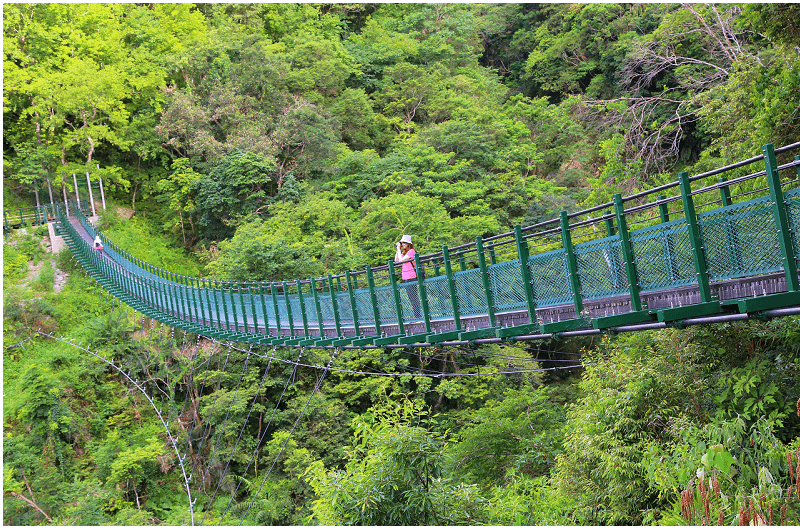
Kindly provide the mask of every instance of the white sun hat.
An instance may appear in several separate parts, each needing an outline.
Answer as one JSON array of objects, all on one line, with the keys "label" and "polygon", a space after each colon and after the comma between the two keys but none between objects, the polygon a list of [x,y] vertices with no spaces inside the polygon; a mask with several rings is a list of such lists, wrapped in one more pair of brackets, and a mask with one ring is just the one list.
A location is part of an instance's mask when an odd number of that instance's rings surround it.
[{"label": "white sun hat", "polygon": [[400,240],[401,243],[405,243],[412,244],[412,239],[410,235],[403,235]]}]

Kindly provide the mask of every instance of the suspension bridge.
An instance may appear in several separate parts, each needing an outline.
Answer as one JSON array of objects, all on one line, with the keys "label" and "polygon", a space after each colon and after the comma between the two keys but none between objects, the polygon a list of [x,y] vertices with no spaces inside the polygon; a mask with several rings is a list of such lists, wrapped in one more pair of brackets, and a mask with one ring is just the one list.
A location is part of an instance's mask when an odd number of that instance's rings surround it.
[{"label": "suspension bridge", "polygon": [[[561,212],[559,218],[463,245],[415,258],[418,281],[399,284],[394,263],[329,276],[276,282],[241,282],[182,276],[141,261],[106,238],[88,221],[86,206],[79,201],[53,205],[27,215],[30,223],[54,221],[76,259],[99,283],[122,302],[167,325],[206,336],[242,342],[287,347],[366,348],[487,343],[621,332],[756,318],[769,318],[800,313],[800,284],[797,270],[800,257],[800,155],[778,165],[777,156],[787,157],[800,147],[800,142],[778,149],[766,144],[761,155],[698,175],[680,174],[675,182],[629,196],[613,195],[613,201],[576,213]],[[99,234],[105,249],[98,253],[91,243]],[[4,220],[19,217],[24,225],[24,215],[4,214]]]},{"label": "suspension bridge", "polygon": [[[333,275],[276,282],[237,282],[182,276],[137,259],[98,231],[89,219],[90,205],[80,199],[4,213],[4,230],[50,223],[83,268],[119,303],[141,313],[140,329],[160,343],[164,326],[185,331],[178,353],[164,353],[171,348],[147,347],[147,359],[114,356],[41,331],[37,333],[77,348],[112,367],[145,397],[164,429],[167,445],[182,473],[191,525],[195,525],[195,512],[204,511],[201,526],[224,488],[229,494],[219,524],[236,510],[242,524],[259,495],[291,435],[286,437],[267,474],[248,485],[245,479],[271,432],[272,417],[257,440],[247,466],[231,460],[257,404],[254,396],[242,424],[229,424],[228,413],[236,403],[242,378],[249,369],[257,369],[262,381],[282,363],[288,371],[283,390],[275,399],[272,416],[285,404],[283,396],[301,368],[314,374],[307,401],[291,428],[292,433],[327,375],[432,377],[504,374],[503,370],[479,368],[492,353],[474,351],[470,345],[500,343],[508,348],[534,340],[800,315],[800,235],[800,142],[780,148],[766,145],[758,156],[694,176],[682,172],[674,182],[625,197],[615,193],[610,202],[506,233],[414,258],[419,280],[399,284],[394,262]],[[425,347],[483,356],[483,360],[450,360],[456,372],[431,369],[432,356],[419,355],[414,366],[396,363],[389,357],[366,349],[404,349],[410,356]],[[222,380],[206,385],[210,370],[241,370],[235,387],[223,389],[219,407],[228,409],[223,420],[213,419]],[[517,364],[512,373],[540,371],[537,357],[501,358]],[[239,429],[235,445],[222,455],[224,429]],[[96,252],[92,240],[99,235],[105,249]],[[478,366],[478,374],[455,368]],[[210,350],[200,344],[202,337],[212,344]],[[164,324],[156,334],[153,321]]]}]

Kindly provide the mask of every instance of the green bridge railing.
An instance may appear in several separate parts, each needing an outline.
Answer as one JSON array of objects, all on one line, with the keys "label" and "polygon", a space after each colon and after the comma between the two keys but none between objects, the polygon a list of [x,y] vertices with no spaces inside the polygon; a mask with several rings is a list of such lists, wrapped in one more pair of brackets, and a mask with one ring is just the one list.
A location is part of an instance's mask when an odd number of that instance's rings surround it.
[{"label": "green bridge railing", "polygon": [[[63,201],[62,203],[42,205],[9,210],[3,210],[3,229],[4,237],[8,240],[11,230],[42,225],[58,220],[57,208],[64,205]],[[89,211],[89,203],[84,200],[77,201],[73,200],[67,202],[67,210],[71,207],[81,210]]]},{"label": "green bridge railing", "polygon": [[581,330],[612,330],[655,323],[670,324],[693,318],[748,314],[763,315],[774,309],[800,306],[800,285],[797,268],[800,257],[800,157],[789,158],[800,142],[779,149],[767,144],[759,156],[695,176],[682,173],[675,182],[627,197],[616,194],[611,202],[576,213],[561,212],[559,218],[455,247],[415,258],[417,270],[423,272],[417,282],[398,284],[394,263],[322,277],[276,282],[234,282],[182,276],[153,266],[134,257],[103,236],[105,252],[97,253],[89,242],[98,232],[78,210],[73,222],[59,206],[55,210],[67,244],[85,269],[115,296],[137,310],[169,325],[204,335],[246,342],[299,347],[376,347],[407,344],[428,344],[552,335]]}]

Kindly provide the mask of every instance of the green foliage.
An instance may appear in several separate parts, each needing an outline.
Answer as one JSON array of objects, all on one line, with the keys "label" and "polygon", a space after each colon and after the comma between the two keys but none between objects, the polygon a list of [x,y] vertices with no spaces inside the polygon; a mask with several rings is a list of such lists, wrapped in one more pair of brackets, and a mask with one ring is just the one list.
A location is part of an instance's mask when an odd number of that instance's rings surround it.
[{"label": "green foliage", "polygon": [[237,225],[252,215],[261,207],[269,203],[268,199],[277,193],[278,186],[275,163],[266,159],[262,156],[248,152],[234,151],[223,158],[205,178],[193,180],[192,190],[196,197],[197,208],[200,212],[198,223],[203,229],[205,237],[222,238],[229,236]]},{"label": "green foliage", "polygon": [[472,475],[477,482],[498,484],[514,480],[509,476],[518,475],[535,476],[548,474],[561,450],[564,417],[563,408],[553,403],[547,387],[536,388],[524,387],[521,391],[507,390],[502,401],[491,400],[474,413],[469,422],[459,433],[460,442],[451,448],[454,460],[458,461],[459,474]]},{"label": "green foliage", "polygon": [[308,478],[318,497],[313,504],[314,521],[327,525],[432,525],[475,524],[484,521],[481,506],[485,503],[478,494],[475,486],[456,484],[445,469],[443,449],[446,445],[446,437],[414,424],[425,411],[415,407],[411,401],[372,410],[373,420],[354,419],[356,445],[344,470],[326,471],[321,461],[313,463],[308,472]]},{"label": "green foliage", "polygon": [[741,417],[702,427],[683,424],[676,428],[676,441],[666,446],[652,444],[641,464],[651,482],[671,504],[662,511],[654,510],[648,514],[649,521],[665,525],[682,525],[713,524],[724,525],[745,523],[742,512],[751,519],[776,522],[780,511],[781,523],[794,523],[800,515],[800,502],[790,500],[786,492],[792,490],[787,454],[793,451],[793,447],[786,447],[775,437],[773,429],[767,421],[761,420],[748,427]]},{"label": "green foliage", "polygon": [[219,244],[219,258],[208,263],[207,268],[212,275],[221,279],[245,281],[271,281],[288,280],[320,274],[322,270],[318,262],[300,242],[296,227],[269,221],[255,220],[239,226],[234,237]]}]

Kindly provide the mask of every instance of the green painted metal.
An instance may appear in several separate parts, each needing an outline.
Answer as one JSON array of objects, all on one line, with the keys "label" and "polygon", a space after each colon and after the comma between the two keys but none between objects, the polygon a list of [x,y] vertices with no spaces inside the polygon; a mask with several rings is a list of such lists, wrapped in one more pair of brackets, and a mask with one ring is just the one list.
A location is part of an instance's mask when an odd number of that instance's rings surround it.
[{"label": "green painted metal", "polygon": [[415,254],[415,269],[418,271],[417,278],[418,291],[426,333],[432,333],[431,324],[430,311],[424,278],[424,270],[419,254]]},{"label": "green painted metal", "polygon": [[662,223],[666,223],[669,222],[669,213],[667,204],[663,202],[667,199],[666,195],[659,195],[658,199],[661,203],[659,205],[660,218]]},{"label": "green painted metal", "polygon": [[354,293],[354,289],[358,288],[354,277],[352,277],[350,271],[346,271],[346,277],[347,287],[351,310],[353,317],[354,332],[355,336],[360,336],[360,329],[358,311]]},{"label": "green painted metal", "polygon": [[580,315],[583,311],[583,304],[580,281],[575,254],[569,227],[568,215],[566,211],[561,211],[560,216],[560,223],[562,243],[565,251],[570,284],[574,299],[575,314]]},{"label": "green painted metal", "polygon": [[380,314],[375,288],[373,272],[371,267],[367,265],[366,270],[370,299],[373,310],[373,314],[375,326],[375,333],[377,337],[382,335]]},{"label": "green painted metal", "polygon": [[794,257],[794,253],[783,191],[781,186],[773,144],[767,144],[762,148],[766,170],[766,174],[772,202],[774,219],[787,285],[789,291],[800,291],[800,281],[797,275],[797,264]]},{"label": "green painted metal", "polygon": [[309,337],[309,329],[307,313],[305,305],[304,297],[302,291],[302,287],[300,279],[297,279],[296,281],[299,303],[301,309],[301,313],[303,328],[304,337],[307,338]]},{"label": "green painted metal", "polygon": [[611,210],[606,210],[604,214],[608,216],[605,221],[606,223],[606,227],[607,235],[610,237],[614,236],[616,232],[615,233],[614,219],[611,215]]},{"label": "green painted metal", "polygon": [[313,295],[315,309],[317,316],[319,335],[320,338],[324,338],[325,336],[323,319],[315,279],[310,277],[312,295]]},{"label": "green painted metal", "polygon": [[631,245],[630,236],[626,221],[622,195],[618,193],[613,195],[617,222],[621,244],[622,253],[625,265],[631,299],[632,312],[638,312],[642,310],[642,305],[640,295],[638,272],[636,267],[635,258]]},{"label": "green painted metal", "polygon": [[529,322],[525,324],[498,329],[495,332],[495,336],[499,338],[504,338],[535,333],[539,329],[539,325],[536,315],[536,302],[534,297],[532,280],[528,263],[530,257],[528,243],[524,238],[522,233],[521,226],[517,225],[514,228],[514,234],[518,257],[520,273],[522,282]]},{"label": "green painted metal", "polygon": [[335,329],[336,329],[336,336],[340,338],[342,337],[341,323],[340,318],[338,307],[338,302],[336,296],[336,287],[335,289],[333,278],[330,273],[328,276],[328,284],[331,297],[331,303],[333,308]]},{"label": "green painted metal", "polygon": [[[779,169],[769,158],[769,147],[765,146],[765,163],[773,180],[770,194],[734,204],[725,185],[699,190],[697,194],[719,189],[721,208],[696,213],[687,174],[678,181],[686,215],[670,222],[664,194],[650,204],[637,203],[636,211],[644,211],[641,205],[659,210],[661,224],[642,223],[643,228],[630,230],[631,215],[621,208],[622,196],[614,196],[615,214],[577,222],[576,226],[605,224],[606,238],[600,239],[589,230],[570,228],[568,220],[583,215],[562,213],[560,229],[531,233],[538,247],[530,247],[521,237],[521,228],[492,240],[485,248],[480,238],[472,245],[424,258],[434,275],[399,287],[393,262],[388,265],[388,286],[375,287],[372,267],[367,267],[367,287],[359,292],[355,277],[348,272],[341,277],[326,276],[324,297],[312,277],[319,336],[311,336],[303,287],[298,279],[295,295],[283,281],[283,301],[277,300],[281,285],[255,286],[249,283],[211,283],[148,265],[109,243],[106,257],[91,251],[90,241],[96,233],[80,213],[73,228],[60,207],[53,211],[69,247],[98,284],[129,305],[165,323],[207,335],[274,345],[312,345],[325,347],[428,343],[487,338],[511,338],[525,334],[558,334],[591,326],[601,330],[655,319],[675,326],[689,318],[740,310],[754,315],[792,303],[797,304],[796,256],[800,247],[790,230],[800,222],[800,195],[795,188],[773,199],[780,192]],[[778,272],[786,273],[790,292],[718,301],[710,290],[712,282]],[[641,292],[665,291],[681,287],[689,290],[674,307],[647,311]],[[627,293],[632,299],[628,312],[599,317],[600,309],[584,315],[584,305]],[[408,311],[404,290],[414,287],[418,295],[425,329],[419,334],[412,333],[420,324],[407,325],[402,310]],[[507,261],[495,250],[516,241],[519,260]],[[512,320],[531,323],[496,328],[499,313],[513,312]],[[43,208],[27,211],[24,223],[43,221],[49,212]],[[571,319],[545,322],[536,314],[551,307],[555,307],[546,321],[566,312]],[[553,250],[552,235],[560,232],[562,249]],[[388,337],[383,329],[394,327],[396,321],[399,333]],[[274,316],[267,309],[267,295],[273,296]],[[472,318],[471,329],[463,329],[465,315]],[[700,300],[686,297],[697,286]],[[281,313],[285,308],[289,323],[287,332]],[[299,330],[298,312],[303,314],[303,332]],[[415,256],[415,264],[421,271],[422,255]],[[572,236],[586,241],[572,246]],[[784,204],[782,217],[775,204]],[[461,271],[452,273],[456,260]],[[784,223],[780,238],[775,232]],[[646,216],[637,214],[637,223]]]},{"label": "green painted metal", "polygon": [[290,330],[289,335],[293,337],[296,336],[295,328],[291,306],[291,302],[289,294],[289,290],[286,281],[282,282],[284,298],[287,314],[287,318]]},{"label": "green painted metal", "polygon": [[697,220],[697,217],[691,192],[691,184],[689,180],[688,173],[683,172],[678,175],[683,203],[685,217],[688,227],[692,253],[701,299],[703,303],[709,303],[712,299],[708,271],[703,245]]},{"label": "green painted metal", "polygon": [[274,313],[275,317],[276,333],[277,336],[282,336],[281,320],[280,315],[279,304],[277,298],[277,294],[274,282],[269,285],[269,289],[273,302]]},{"label": "green painted metal", "polygon": [[481,272],[481,277],[486,298],[487,313],[489,318],[490,327],[494,329],[497,325],[494,303],[494,299],[490,285],[482,239],[479,235],[476,239],[476,247],[479,261],[479,265]]},{"label": "green painted metal", "polygon": [[455,280],[453,273],[448,247],[442,247],[445,270],[453,313],[454,326],[456,331],[459,331],[463,329],[458,298],[456,291]]},{"label": "green painted metal", "polygon": [[254,335],[259,333],[258,324],[257,311],[255,301],[255,297],[252,290],[253,286],[249,283],[247,286],[247,293],[251,303],[251,309],[253,326],[254,332],[253,330]]}]

